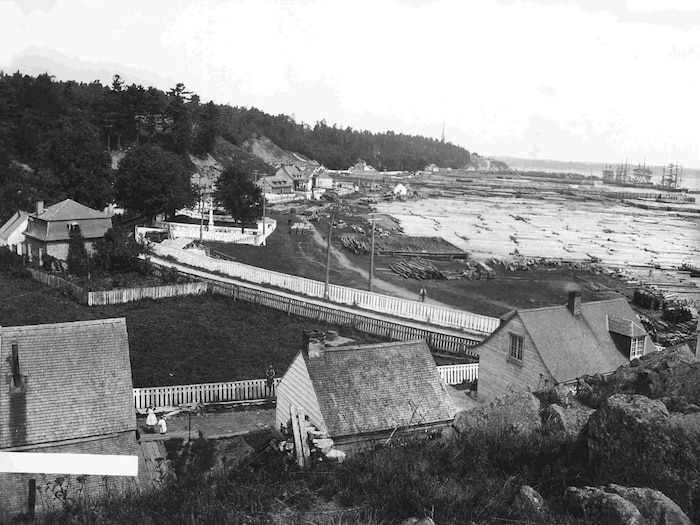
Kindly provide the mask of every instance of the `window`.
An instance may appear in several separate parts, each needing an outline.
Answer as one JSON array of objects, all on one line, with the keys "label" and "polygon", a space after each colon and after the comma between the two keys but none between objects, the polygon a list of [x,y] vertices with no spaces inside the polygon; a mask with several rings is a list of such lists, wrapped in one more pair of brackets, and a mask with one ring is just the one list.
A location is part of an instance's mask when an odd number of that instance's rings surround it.
[{"label": "window", "polygon": [[644,349],[644,337],[634,337],[631,341],[630,356],[630,360],[637,358],[642,357]]},{"label": "window", "polygon": [[71,223],[73,224],[67,224],[67,227],[69,231],[75,231],[79,230],[79,225],[75,223]]},{"label": "window", "polygon": [[514,334],[510,334],[509,358],[518,362],[522,362],[523,358],[523,338]]}]

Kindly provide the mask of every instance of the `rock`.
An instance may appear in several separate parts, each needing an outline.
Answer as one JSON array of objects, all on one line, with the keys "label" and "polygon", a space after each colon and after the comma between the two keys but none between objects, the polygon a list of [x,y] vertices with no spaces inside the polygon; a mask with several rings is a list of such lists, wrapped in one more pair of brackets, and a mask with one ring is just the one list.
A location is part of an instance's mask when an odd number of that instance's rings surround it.
[{"label": "rock", "polygon": [[618,495],[635,505],[645,519],[652,525],[691,525],[690,519],[675,502],[659,491],[648,488],[625,487],[614,484],[610,484],[604,490]]},{"label": "rock", "polygon": [[434,521],[430,517],[421,518],[411,517],[401,522],[400,525],[435,525]]},{"label": "rock", "polygon": [[606,525],[647,525],[641,513],[636,506],[618,494],[608,493],[600,488],[592,487],[584,487],[580,488],[568,487],[565,496],[565,501],[576,514],[582,514],[585,520]]},{"label": "rock", "polygon": [[590,416],[595,410],[577,402],[573,402],[570,408],[564,408],[556,403],[545,407],[542,413],[542,423],[544,431],[551,434],[562,434],[569,438],[576,439],[587,422]]},{"label": "rock", "polygon": [[487,407],[471,409],[460,412],[456,415],[452,425],[460,434],[468,429],[485,429],[497,431],[505,429],[512,430],[518,433],[527,433],[541,429],[541,421],[539,413],[541,409],[540,400],[531,393],[521,392],[499,397]]},{"label": "rock", "polygon": [[546,510],[547,506],[543,497],[534,489],[528,485],[521,486],[517,495],[516,496],[517,500],[527,509],[532,513],[537,514],[541,514]]},{"label": "rock", "polygon": [[602,407],[592,414],[581,433],[580,438],[586,441],[589,459],[593,461],[599,460],[603,461],[608,458],[612,451],[616,451],[621,447],[629,446],[620,442],[620,432],[622,428],[626,433],[637,434],[637,435],[657,432],[662,422],[669,417],[669,413],[664,404],[659,400],[653,400],[641,395],[633,394],[617,394],[608,398]]},{"label": "rock", "polygon": [[588,405],[597,408],[610,396],[619,393],[629,393],[640,394],[655,399],[663,398],[665,402],[679,402],[681,406],[700,406],[700,382],[696,380],[700,373],[700,362],[686,346],[680,346],[648,354],[626,366],[621,367],[609,376],[585,376],[580,379],[577,391],[577,398]]}]

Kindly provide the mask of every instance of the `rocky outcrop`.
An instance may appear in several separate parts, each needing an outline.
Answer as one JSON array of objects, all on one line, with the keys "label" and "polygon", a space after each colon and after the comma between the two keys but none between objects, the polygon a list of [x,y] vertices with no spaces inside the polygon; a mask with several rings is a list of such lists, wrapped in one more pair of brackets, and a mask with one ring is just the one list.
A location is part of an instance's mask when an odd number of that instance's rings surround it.
[{"label": "rocky outcrop", "polygon": [[540,416],[541,404],[538,398],[529,393],[515,393],[497,398],[492,404],[486,407],[467,410],[458,413],[453,422],[453,427],[459,434],[468,429],[486,429],[496,431],[509,430],[524,434],[542,429]]},{"label": "rocky outcrop", "polygon": [[618,525],[691,525],[691,521],[676,503],[659,491],[647,488],[625,487],[619,485],[611,484],[604,487],[584,487],[580,488],[568,487],[566,494],[566,502],[576,514],[583,515],[585,519],[605,524]]},{"label": "rocky outcrop", "polygon": [[588,421],[589,417],[596,410],[576,402],[572,402],[568,408],[564,408],[558,404],[551,404],[544,408],[542,412],[542,423],[543,431],[549,434],[560,434],[569,439],[576,439]]},{"label": "rocky outcrop", "polygon": [[619,393],[640,394],[650,398],[664,400],[670,410],[688,412],[697,411],[700,406],[700,382],[696,380],[700,375],[700,359],[695,358],[692,352],[685,346],[648,354],[626,366],[620,367],[607,378],[600,375],[582,377],[579,383],[577,396],[583,403],[596,408],[601,406],[609,396]]}]

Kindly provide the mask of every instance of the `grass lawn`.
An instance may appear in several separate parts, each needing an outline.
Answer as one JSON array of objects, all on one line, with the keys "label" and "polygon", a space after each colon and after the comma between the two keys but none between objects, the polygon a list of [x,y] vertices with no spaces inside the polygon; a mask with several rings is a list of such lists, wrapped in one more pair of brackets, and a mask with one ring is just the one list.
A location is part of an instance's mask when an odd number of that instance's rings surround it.
[{"label": "grass lawn", "polygon": [[19,279],[0,272],[0,326],[14,326],[78,321],[117,317],[126,317],[129,337],[133,384],[137,387],[190,384],[262,378],[269,363],[281,376],[301,346],[303,329],[334,330],[361,343],[379,342],[383,339],[346,328],[317,322],[265,307],[215,294],[143,301],[104,307],[90,307],[77,303],[60,290],[49,288],[30,279]]}]

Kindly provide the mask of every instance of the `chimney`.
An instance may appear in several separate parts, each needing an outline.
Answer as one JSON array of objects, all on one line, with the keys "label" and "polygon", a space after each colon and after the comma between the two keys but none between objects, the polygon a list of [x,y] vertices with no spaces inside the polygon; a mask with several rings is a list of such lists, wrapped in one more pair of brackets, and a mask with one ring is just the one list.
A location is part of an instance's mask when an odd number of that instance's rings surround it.
[{"label": "chimney", "polygon": [[567,307],[571,313],[575,316],[579,316],[581,312],[581,291],[571,291],[568,295],[568,303]]},{"label": "chimney", "polygon": [[12,371],[13,383],[16,388],[19,388],[21,385],[21,379],[19,363],[18,350],[18,344],[11,344],[12,356]]},{"label": "chimney", "polygon": [[309,331],[304,329],[303,333],[304,351],[308,353],[308,358],[318,358],[323,356],[325,344],[325,333],[315,330]]},{"label": "chimney", "polygon": [[41,215],[43,213],[44,209],[44,201],[37,201],[36,206],[36,212],[37,216]]}]

